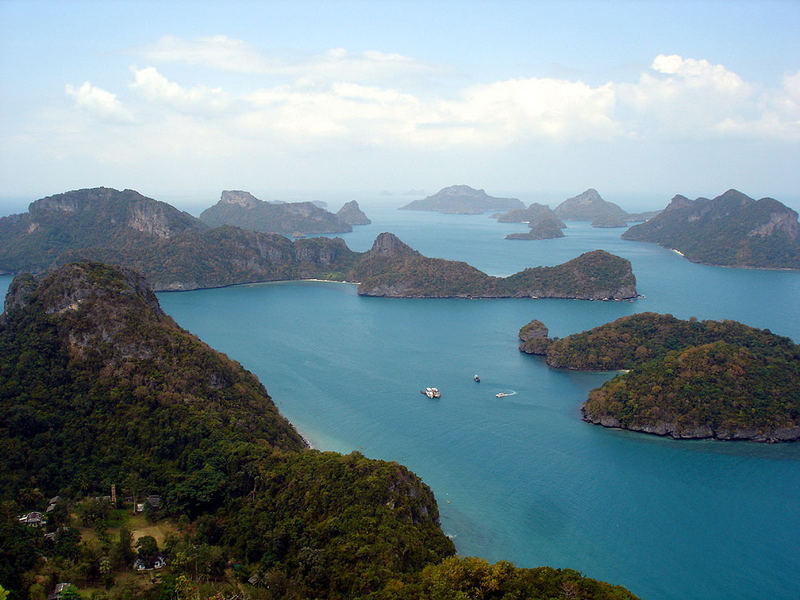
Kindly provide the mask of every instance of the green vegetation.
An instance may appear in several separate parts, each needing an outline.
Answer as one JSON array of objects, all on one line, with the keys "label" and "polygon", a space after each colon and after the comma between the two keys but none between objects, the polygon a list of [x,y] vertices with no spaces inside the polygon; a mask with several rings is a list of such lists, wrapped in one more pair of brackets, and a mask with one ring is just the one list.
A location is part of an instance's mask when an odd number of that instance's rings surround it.
[{"label": "green vegetation", "polygon": [[[370,251],[363,253],[352,252],[342,240],[319,237],[292,241],[279,234],[250,231],[227,225],[210,230],[200,221],[165,204],[144,197],[132,191],[121,192],[102,188],[64,193],[32,203],[30,213],[0,219],[0,271],[45,270],[76,261],[98,261],[126,266],[141,272],[156,290],[187,290],[254,282],[316,279],[363,282],[358,291],[364,295],[427,297],[558,297],[592,299],[635,298],[635,284],[629,261],[598,251],[553,268],[538,268],[504,279],[491,277],[464,263],[423,257],[389,234],[381,234]],[[225,207],[242,207],[228,203]]]},{"label": "green vegetation", "polygon": [[702,198],[692,201],[682,196],[675,196],[668,207],[657,216],[644,223],[633,226],[622,235],[623,239],[658,243],[662,246],[679,250],[688,260],[716,265],[767,268],[800,269],[800,226],[797,213],[773,198],[764,198],[757,201],[735,190],[729,190],[722,195],[711,200]]},{"label": "green vegetation", "polygon": [[[153,293],[135,272],[94,263],[76,263],[37,278],[25,275],[14,278],[0,325],[0,505],[0,580],[12,599],[45,598],[59,582],[73,584],[72,597],[118,600],[215,599],[238,597],[259,599],[444,597],[445,589],[466,590],[480,565],[455,569],[445,562],[440,573],[423,570],[454,554],[453,544],[440,530],[438,509],[431,490],[412,473],[397,463],[309,450],[252,374],[181,329],[161,310]],[[634,598],[628,593],[567,571],[514,569],[509,566],[490,597],[515,597],[515,590],[581,590],[581,598]],[[23,524],[18,517],[36,509],[46,516],[42,527]],[[107,495],[115,484],[117,505]],[[145,512],[130,512],[141,503]]]},{"label": "green vegetation", "polygon": [[592,392],[583,407],[584,419],[595,423],[676,437],[712,437],[720,439],[750,439],[758,441],[778,441],[800,439],[800,347],[789,339],[733,321],[682,321],[670,315],[641,313],[545,344],[537,339],[535,348],[524,340],[532,336],[524,327],[520,334],[522,351],[546,355],[546,363],[552,367],[586,370],[628,370]]},{"label": "green vegetation", "polygon": [[635,281],[629,261],[600,250],[583,254],[577,258],[557,266],[531,268],[504,278],[492,277],[465,263],[424,257],[411,249],[390,233],[382,233],[372,247],[353,269],[353,278],[360,281],[359,294],[371,296],[497,298],[501,297],[566,298],[600,300],[636,298]]}]

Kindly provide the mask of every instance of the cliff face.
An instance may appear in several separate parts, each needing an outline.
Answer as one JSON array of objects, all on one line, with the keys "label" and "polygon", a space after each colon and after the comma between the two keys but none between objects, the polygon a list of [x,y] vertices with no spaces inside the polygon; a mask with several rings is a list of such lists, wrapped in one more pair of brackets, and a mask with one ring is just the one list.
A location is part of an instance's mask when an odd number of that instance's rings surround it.
[{"label": "cliff face", "polygon": [[757,201],[735,190],[730,190],[711,200],[702,198],[692,201],[682,196],[675,196],[663,212],[646,222],[632,227],[622,235],[623,239],[652,242],[678,250],[689,260],[716,265],[764,268],[781,268],[800,269],[800,225],[797,213],[776,200],[767,197]]},{"label": "cliff face", "polygon": [[420,200],[416,200],[400,208],[406,210],[413,210],[434,211],[452,214],[479,214],[492,210],[502,210],[521,209],[525,206],[520,200],[513,198],[498,198],[487,195],[483,189],[477,190],[465,185],[456,185],[444,188],[435,194]]},{"label": "cliff face", "polygon": [[179,211],[168,204],[145,197],[132,190],[119,191],[107,188],[96,188],[68,192],[44,198],[31,203],[28,213],[0,219],[0,271],[16,272],[23,270],[40,271],[58,264],[59,257],[66,253],[87,248],[119,249],[148,243],[154,240],[167,240],[188,232],[198,232],[207,229],[205,225],[187,213]]}]

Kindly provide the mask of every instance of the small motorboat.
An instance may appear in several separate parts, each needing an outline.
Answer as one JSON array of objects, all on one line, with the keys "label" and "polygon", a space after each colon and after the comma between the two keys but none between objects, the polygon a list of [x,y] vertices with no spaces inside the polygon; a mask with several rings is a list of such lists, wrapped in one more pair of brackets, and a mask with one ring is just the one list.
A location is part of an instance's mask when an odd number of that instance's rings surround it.
[{"label": "small motorboat", "polygon": [[438,388],[432,387],[426,387],[425,390],[421,390],[421,393],[431,399],[437,399],[441,397],[441,394]]},{"label": "small motorboat", "polygon": [[474,374],[473,378],[476,383],[479,383],[480,381],[480,377],[476,374]]}]

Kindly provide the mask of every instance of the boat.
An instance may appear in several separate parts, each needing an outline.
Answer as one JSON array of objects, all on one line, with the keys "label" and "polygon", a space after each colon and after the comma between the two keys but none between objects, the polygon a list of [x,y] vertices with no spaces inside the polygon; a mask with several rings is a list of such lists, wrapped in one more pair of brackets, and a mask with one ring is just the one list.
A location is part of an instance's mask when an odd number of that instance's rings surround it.
[{"label": "boat", "polygon": [[511,395],[511,394],[500,392],[501,393],[497,393],[496,396],[498,398],[502,398]]},{"label": "boat", "polygon": [[426,390],[421,390],[421,393],[431,399],[436,399],[441,397],[441,394],[438,388],[432,387],[428,387],[424,389]]},{"label": "boat", "polygon": [[480,377],[476,374],[474,374],[473,378],[476,383],[479,383],[480,381]]}]

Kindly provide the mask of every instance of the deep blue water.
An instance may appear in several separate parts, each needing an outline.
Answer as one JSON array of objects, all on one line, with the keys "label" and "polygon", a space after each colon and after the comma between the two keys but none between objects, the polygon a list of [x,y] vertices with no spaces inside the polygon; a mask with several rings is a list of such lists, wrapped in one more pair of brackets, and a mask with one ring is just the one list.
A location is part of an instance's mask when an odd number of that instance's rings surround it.
[{"label": "deep blue water", "polygon": [[[516,331],[532,317],[547,323],[552,334],[562,336],[640,311],[669,312],[683,318],[731,318],[800,340],[800,273],[733,269],[696,265],[659,246],[619,240],[621,229],[601,230],[571,222],[565,239],[542,241],[505,241],[503,236],[526,226],[498,224],[484,216],[449,216],[366,206],[374,223],[343,236],[354,250],[366,250],[380,231],[391,231],[426,255],[464,260],[492,274],[505,275],[529,266],[558,263],[599,247],[631,259],[643,299],[617,303],[550,300],[402,300],[358,297],[354,285],[310,282],[267,284],[158,295],[163,307],[182,325],[258,374],[280,409],[316,447],[404,462],[437,493],[444,531],[453,536],[459,553],[512,561],[522,566],[548,565],[575,568],[590,576],[624,585],[644,598],[794,598],[800,597],[800,444],[768,445],[703,441],[677,441],[601,428],[580,422],[579,409],[589,390],[605,381],[611,374],[557,372],[517,350]],[[418,390],[431,384],[443,390],[441,400],[427,400]],[[497,391],[517,393],[497,400]],[[481,384],[472,382],[473,372],[481,375]]]}]

